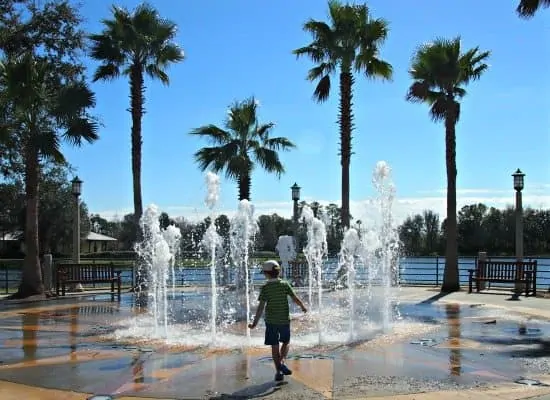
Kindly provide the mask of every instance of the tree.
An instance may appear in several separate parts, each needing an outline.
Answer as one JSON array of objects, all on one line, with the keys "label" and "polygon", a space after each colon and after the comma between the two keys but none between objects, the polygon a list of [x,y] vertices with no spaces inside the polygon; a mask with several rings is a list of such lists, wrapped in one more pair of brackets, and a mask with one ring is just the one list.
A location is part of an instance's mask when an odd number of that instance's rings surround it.
[{"label": "tree", "polygon": [[408,217],[399,228],[399,237],[405,248],[406,248],[409,255],[416,256],[420,255],[425,247],[424,242],[423,232],[425,228],[424,220],[421,214],[416,214],[418,215]]},{"label": "tree", "polygon": [[251,178],[252,172],[257,164],[270,173],[275,173],[279,178],[285,171],[284,167],[280,160],[278,151],[287,151],[296,146],[286,137],[269,137],[275,125],[271,122],[262,125],[258,120],[257,111],[258,104],[253,96],[241,102],[235,102],[230,108],[224,129],[212,124],[193,129],[190,134],[205,137],[215,146],[201,148],[194,155],[200,169],[204,171],[210,167],[215,172],[225,171],[227,178],[234,180],[238,183],[239,200],[251,200]]},{"label": "tree", "polygon": [[[73,224],[76,204],[68,174],[69,168],[51,163],[41,166],[39,200],[39,218],[38,222],[39,236],[39,253],[42,254],[49,252],[57,256],[73,246]],[[80,235],[81,239],[85,239],[90,231],[90,222],[87,206],[85,202],[81,201],[80,206]],[[25,225],[24,219],[21,226]]]},{"label": "tree", "polygon": [[7,60],[0,68],[0,91],[3,95],[5,103],[10,111],[10,117],[4,122],[4,135],[16,138],[25,163],[24,179],[25,185],[26,219],[25,237],[26,251],[21,283],[16,297],[24,297],[43,293],[43,288],[39,257],[39,217],[38,213],[40,166],[40,159],[51,160],[63,164],[65,160],[60,148],[62,140],[79,147],[84,141],[91,143],[97,139],[97,125],[87,113],[88,109],[95,106],[95,96],[83,81],[65,82],[48,60],[35,57],[33,53],[27,53],[16,58]]},{"label": "tree", "polygon": [[487,242],[487,231],[483,227],[483,223],[488,211],[487,207],[482,203],[464,206],[458,213],[457,226],[457,233],[458,249],[461,255],[475,255],[484,248]]},{"label": "tree", "polygon": [[292,51],[297,57],[306,55],[317,65],[309,70],[307,79],[311,81],[318,81],[313,96],[316,101],[323,102],[328,99],[331,87],[331,75],[339,72],[339,82],[340,98],[339,113],[341,170],[342,223],[345,228],[350,227],[350,213],[349,202],[350,192],[349,173],[352,148],[353,114],[352,108],[353,86],[355,80],[353,71],[360,73],[370,79],[380,78],[385,79],[390,79],[392,75],[392,66],[379,58],[379,49],[386,39],[388,34],[388,23],[383,19],[377,19],[372,17],[366,4],[343,4],[335,0],[328,1],[330,23],[309,19],[302,28],[313,36],[313,41],[308,45]]},{"label": "tree", "polygon": [[517,7],[516,11],[520,17],[525,18],[530,18],[534,16],[538,10],[542,8],[546,8],[550,7],[550,0],[521,0]]},{"label": "tree", "polygon": [[484,62],[489,58],[490,52],[480,52],[478,47],[462,52],[460,37],[451,40],[443,39],[437,39],[433,42],[421,46],[414,55],[411,68],[409,72],[413,82],[406,95],[407,101],[427,103],[430,107],[430,116],[435,121],[444,121],[445,127],[447,185],[446,258],[444,277],[441,291],[446,292],[460,290],[458,270],[457,237],[456,182],[457,173],[456,164],[456,125],[459,120],[460,112],[460,101],[466,94],[464,87],[472,81],[479,79],[489,66]]},{"label": "tree", "polygon": [[129,76],[131,105],[129,110],[132,116],[131,139],[131,145],[134,203],[134,217],[137,225],[143,211],[141,190],[142,128],[142,119],[144,112],[145,92],[144,75],[160,80],[165,85],[169,85],[169,78],[166,70],[169,65],[184,60],[183,52],[174,41],[178,25],[168,20],[160,17],[157,11],[147,3],[142,3],[132,12],[124,8],[113,6],[112,11],[112,19],[103,20],[104,30],[99,34],[89,36],[92,42],[91,51],[92,58],[101,62],[94,75],[93,81],[114,79],[122,75]]},{"label": "tree", "polygon": [[438,254],[440,234],[440,225],[439,216],[431,210],[425,210],[423,214],[425,233],[425,238],[424,242],[425,248],[425,254],[433,255]]},{"label": "tree", "polygon": [[[79,60],[85,46],[84,33],[80,27],[81,17],[77,9],[67,0],[51,0],[40,2],[33,0],[2,0],[0,4],[0,56],[7,60],[14,60],[27,54],[33,54],[35,58],[47,61],[51,70],[51,84],[60,77],[65,81],[81,80],[86,67]],[[0,131],[5,131],[0,136],[0,171],[4,177],[16,175],[22,177],[25,171],[24,162],[20,148],[19,136],[5,134],[7,125],[14,123],[12,114],[8,106],[9,102],[5,98],[0,100]]]},{"label": "tree", "polygon": [[166,212],[162,212],[160,216],[159,217],[159,222],[161,229],[165,229],[169,226],[171,225],[175,225],[175,221],[171,218],[170,217]]}]

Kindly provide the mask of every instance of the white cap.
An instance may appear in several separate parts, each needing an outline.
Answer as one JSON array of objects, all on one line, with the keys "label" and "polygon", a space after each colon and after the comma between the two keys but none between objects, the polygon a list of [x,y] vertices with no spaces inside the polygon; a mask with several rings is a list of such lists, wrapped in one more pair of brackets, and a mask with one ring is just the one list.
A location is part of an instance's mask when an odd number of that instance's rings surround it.
[{"label": "white cap", "polygon": [[276,271],[280,270],[280,267],[277,261],[273,260],[269,260],[263,263],[263,271],[266,272],[271,272],[276,270]]}]

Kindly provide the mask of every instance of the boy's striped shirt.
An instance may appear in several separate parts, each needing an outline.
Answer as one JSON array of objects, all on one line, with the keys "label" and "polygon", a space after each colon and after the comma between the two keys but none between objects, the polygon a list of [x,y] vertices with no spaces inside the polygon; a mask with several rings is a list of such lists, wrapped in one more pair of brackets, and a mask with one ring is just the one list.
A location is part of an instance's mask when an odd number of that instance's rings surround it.
[{"label": "boy's striped shirt", "polygon": [[271,279],[262,286],[259,297],[259,301],[266,301],[265,316],[265,322],[269,324],[282,325],[287,325],[290,321],[290,314],[288,300],[288,296],[294,295],[294,291],[288,282],[278,279]]}]

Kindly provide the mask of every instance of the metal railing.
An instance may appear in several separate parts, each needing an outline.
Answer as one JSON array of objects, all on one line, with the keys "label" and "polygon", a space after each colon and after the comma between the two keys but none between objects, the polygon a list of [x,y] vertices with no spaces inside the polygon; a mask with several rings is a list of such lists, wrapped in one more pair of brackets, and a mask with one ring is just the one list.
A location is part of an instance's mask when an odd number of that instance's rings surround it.
[{"label": "metal railing", "polygon": [[[405,257],[400,259],[397,274],[398,281],[402,285],[440,286],[442,284],[445,265],[445,258],[441,255],[431,257]],[[169,278],[169,285],[182,286],[190,285],[209,286],[211,281],[210,268],[207,263],[198,261],[193,267],[176,268],[174,282]],[[8,294],[15,291],[20,283],[23,260],[17,259],[0,259],[0,293]],[[121,271],[123,288],[129,288],[136,284],[137,272],[133,260],[90,260],[82,259],[81,262],[99,263],[114,262],[117,271]],[[526,261],[537,260],[537,289],[547,291],[550,287],[550,257],[533,257],[525,257]],[[477,257],[459,257],[459,278],[461,285],[468,285],[468,270],[475,268]],[[332,282],[336,280],[338,275],[336,259],[328,259],[323,269],[323,281]],[[217,275],[218,284],[233,281],[234,270],[230,268],[225,271],[221,267]],[[260,268],[252,261],[251,280],[257,284],[264,279]],[[359,265],[356,274],[356,282],[365,284],[368,280],[368,271]],[[107,288],[109,284],[91,284],[83,286],[87,289]],[[506,257],[489,257],[488,260],[514,260],[514,258]],[[307,285],[307,273],[304,269],[302,282]],[[292,277],[289,273],[284,271],[284,277],[290,280]],[[514,284],[493,285],[499,287],[510,287]],[[67,260],[54,260],[54,271],[56,264]]]}]

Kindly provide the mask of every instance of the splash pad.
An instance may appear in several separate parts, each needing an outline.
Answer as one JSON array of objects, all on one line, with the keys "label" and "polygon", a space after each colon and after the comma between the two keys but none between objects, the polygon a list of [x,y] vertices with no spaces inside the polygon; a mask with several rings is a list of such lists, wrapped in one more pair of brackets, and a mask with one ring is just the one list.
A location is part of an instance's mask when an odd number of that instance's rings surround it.
[{"label": "splash pad", "polygon": [[[144,232],[150,232],[137,247],[141,260],[146,260],[141,266],[149,282],[147,291],[136,295],[147,300],[139,306],[135,303],[136,316],[118,322],[118,328],[113,334],[115,340],[132,343],[136,342],[190,347],[235,348],[263,346],[263,328],[249,331],[247,324],[251,319],[257,303],[257,292],[263,280],[250,256],[253,252],[253,240],[258,228],[255,219],[253,205],[245,199],[240,202],[235,216],[231,219],[229,261],[219,257],[225,253],[215,223],[216,209],[220,191],[219,177],[209,172],[206,177],[207,194],[205,203],[208,208],[211,222],[200,244],[206,256],[205,265],[210,268],[210,285],[188,288],[175,288],[172,270],[176,264],[176,243],[180,238],[160,228],[158,221],[159,211],[154,205],[148,207],[142,220]],[[298,295],[305,301],[310,312],[304,315],[291,303],[292,342],[294,346],[312,347],[322,345],[341,344],[370,339],[382,332],[389,332],[396,317],[399,318],[397,295],[399,287],[397,279],[398,247],[396,227],[392,219],[392,207],[395,191],[391,178],[391,169],[386,162],[378,162],[373,173],[373,184],[378,196],[372,205],[378,218],[364,222],[361,230],[350,228],[345,232],[341,253],[336,261],[327,257],[326,228],[322,218],[317,218],[309,207],[304,207],[302,213],[308,239],[303,251],[308,263],[308,279],[304,288],[295,288]],[[292,237],[280,237],[278,249],[284,265],[288,266]],[[225,269],[232,270],[232,282],[221,285],[219,272]],[[332,271],[337,273],[337,279],[327,279]]]}]

